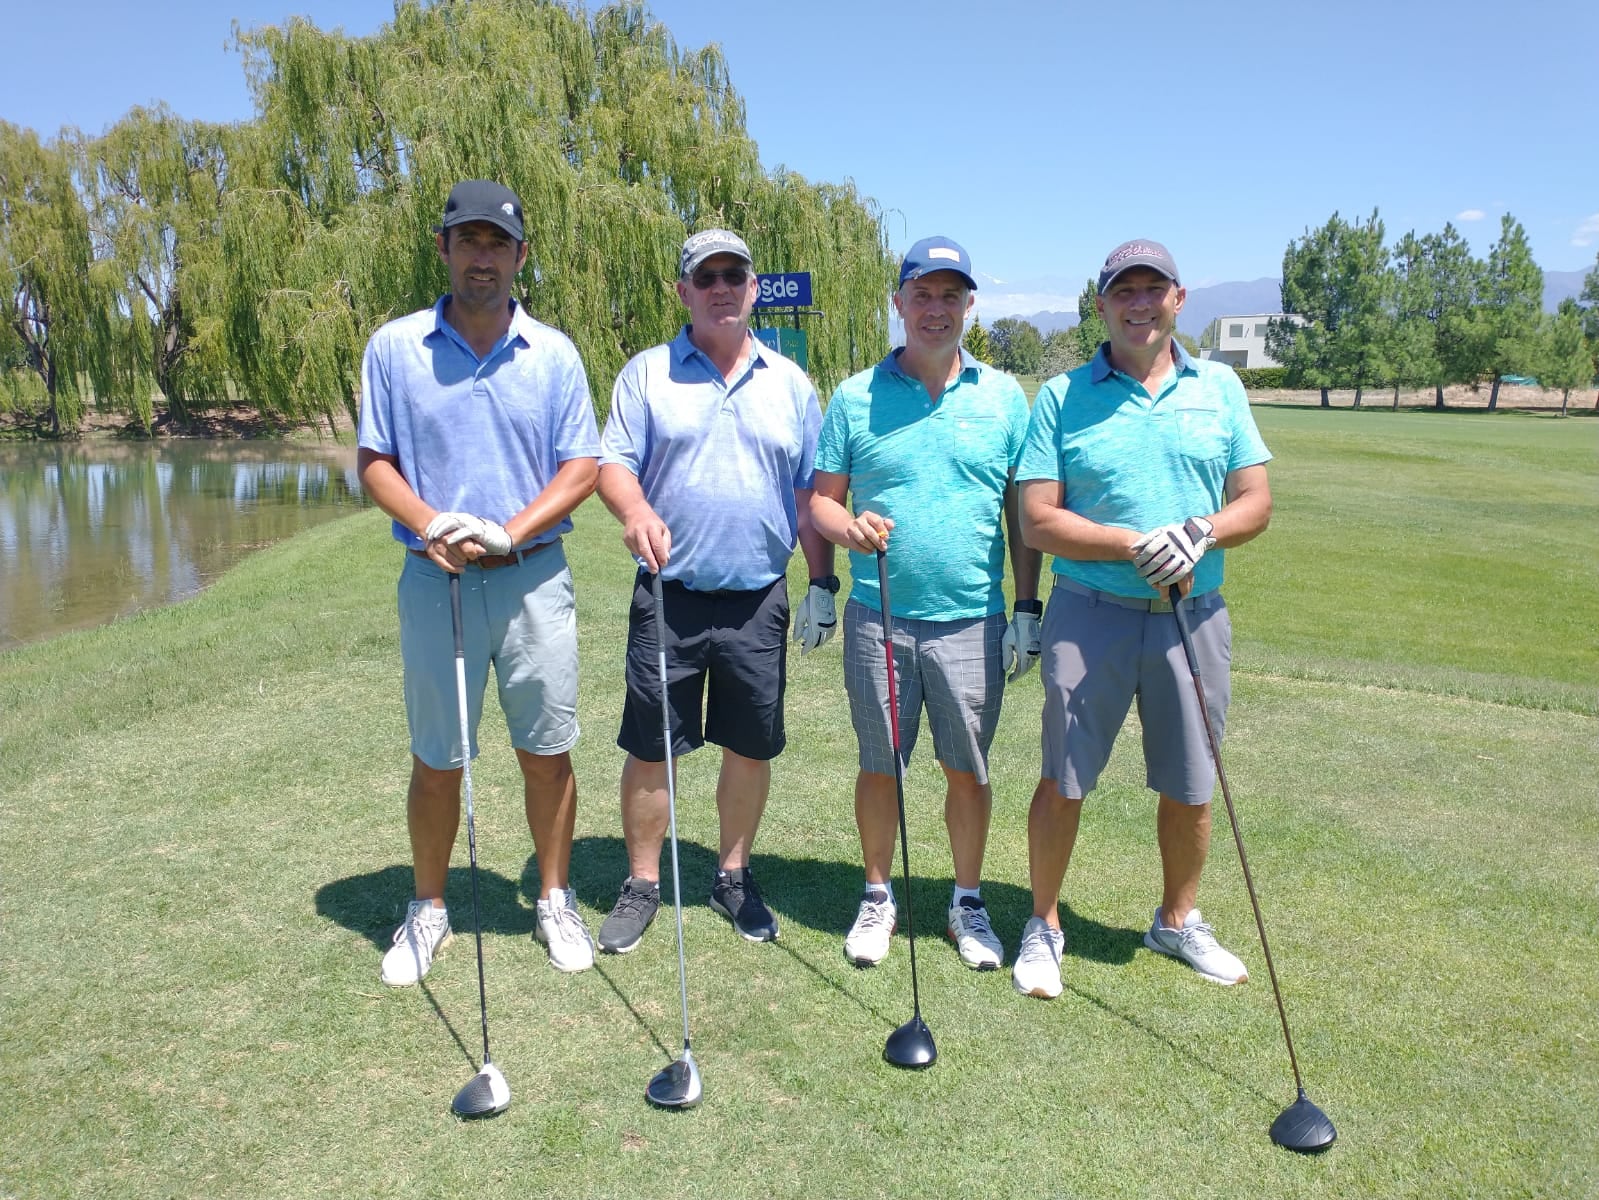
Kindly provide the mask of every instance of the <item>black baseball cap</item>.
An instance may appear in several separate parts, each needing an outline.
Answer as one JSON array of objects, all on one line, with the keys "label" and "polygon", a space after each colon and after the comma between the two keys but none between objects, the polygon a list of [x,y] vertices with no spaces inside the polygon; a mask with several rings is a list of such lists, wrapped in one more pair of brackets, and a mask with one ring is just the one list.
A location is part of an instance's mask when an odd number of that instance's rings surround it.
[{"label": "black baseball cap", "polygon": [[1100,271],[1096,291],[1102,293],[1122,273],[1131,268],[1141,266],[1155,270],[1180,286],[1180,280],[1175,262],[1169,251],[1162,244],[1146,239],[1135,239],[1121,244],[1108,255]]},{"label": "black baseball cap", "polygon": [[474,221],[488,222],[503,230],[518,243],[524,242],[523,213],[521,201],[512,190],[496,182],[484,180],[466,180],[457,183],[450,191],[439,231]]}]

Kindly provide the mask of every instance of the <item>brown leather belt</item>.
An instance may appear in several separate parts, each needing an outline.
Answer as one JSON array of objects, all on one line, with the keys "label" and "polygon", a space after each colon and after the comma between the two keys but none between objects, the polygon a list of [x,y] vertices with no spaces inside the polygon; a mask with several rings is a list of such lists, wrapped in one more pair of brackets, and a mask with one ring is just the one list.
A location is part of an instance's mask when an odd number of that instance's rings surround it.
[{"label": "brown leather belt", "polygon": [[[484,555],[466,564],[488,570],[521,563],[552,546],[559,545],[562,539],[557,538],[527,548],[515,550],[506,555]],[[428,557],[426,551],[408,548],[409,553],[424,558]]]}]

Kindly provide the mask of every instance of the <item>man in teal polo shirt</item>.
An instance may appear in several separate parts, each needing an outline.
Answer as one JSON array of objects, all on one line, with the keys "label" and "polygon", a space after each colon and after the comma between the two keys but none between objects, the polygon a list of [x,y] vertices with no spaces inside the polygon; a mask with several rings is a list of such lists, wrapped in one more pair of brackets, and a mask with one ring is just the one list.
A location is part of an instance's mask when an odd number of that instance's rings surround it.
[{"label": "man in teal polo shirt", "polygon": [[[1026,396],[1014,379],[975,360],[961,346],[965,320],[975,304],[976,285],[967,251],[946,237],[918,241],[904,258],[893,303],[905,326],[905,346],[840,385],[829,404],[818,446],[811,518],[824,537],[851,550],[852,589],[844,615],[845,682],[860,753],[854,804],[867,884],[843,951],[858,966],[874,965],[886,955],[897,916],[890,879],[897,821],[894,754],[887,719],[887,668],[875,552],[893,545],[888,557],[901,755],[908,765],[924,705],[947,786],[945,816],[956,874],[947,927],[964,963],[977,969],[995,970],[1004,956],[979,890],[991,810],[988,753],[999,717],[1005,678],[1020,679],[1038,658],[1040,555],[1021,543],[1014,478],[1027,422]],[[1015,617],[1005,622],[1003,585],[1007,539],[1015,578]]]},{"label": "man in teal polo shirt", "polygon": [[1207,979],[1231,985],[1248,977],[1242,962],[1222,947],[1196,907],[1199,881],[1208,852],[1215,771],[1168,593],[1174,583],[1183,594],[1212,723],[1220,738],[1229,697],[1230,621],[1222,597],[1223,549],[1247,542],[1267,528],[1272,506],[1265,464],[1271,458],[1256,429],[1242,385],[1229,366],[1190,358],[1172,337],[1185,296],[1172,255],[1159,243],[1136,239],[1113,250],[1099,274],[1097,303],[1109,336],[1090,363],[1046,382],[1035,400],[1020,468],[1023,532],[1030,546],[1053,555],[1054,584],[1043,626],[1043,766],[1029,814],[1030,870],[1034,904],[1012,971],[1017,990],[1045,999],[1060,994],[1063,941],[1057,907],[1085,796],[1094,788],[1135,696],[1142,724],[1147,785],[1158,793],[1157,836],[1163,867],[1163,899],[1143,940],[1150,949],[1185,961]]},{"label": "man in teal polo shirt", "polygon": [[[391,987],[416,984],[452,935],[443,894],[458,827],[463,758],[474,754],[489,666],[493,665],[501,705],[524,781],[524,805],[541,873],[535,932],[557,970],[578,971],[593,965],[594,948],[567,884],[577,796],[569,751],[577,739],[577,648],[573,585],[561,543],[573,509],[592,493],[597,478],[598,434],[583,366],[570,339],[531,317],[511,296],[512,283],[527,257],[521,202],[511,190],[493,181],[468,180],[452,188],[435,241],[452,289],[434,305],[385,324],[372,336],[363,358],[358,467],[365,491],[392,520],[392,536],[406,549],[398,589],[400,640],[412,759],[407,810],[415,895],[382,963],[381,979]],[[472,746],[461,746],[449,577],[459,575]]]}]

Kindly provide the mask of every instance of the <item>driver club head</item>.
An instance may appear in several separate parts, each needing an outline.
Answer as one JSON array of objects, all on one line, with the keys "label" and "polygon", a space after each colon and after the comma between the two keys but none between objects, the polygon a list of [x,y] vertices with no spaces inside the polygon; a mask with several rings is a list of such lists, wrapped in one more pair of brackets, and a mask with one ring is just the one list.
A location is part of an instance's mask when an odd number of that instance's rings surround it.
[{"label": "driver club head", "polygon": [[1270,1138],[1276,1145],[1297,1153],[1309,1154],[1320,1153],[1331,1147],[1338,1135],[1333,1124],[1323,1111],[1306,1096],[1304,1090],[1300,1088],[1297,1100],[1279,1115],[1270,1127]]},{"label": "driver club head", "polygon": [[932,1034],[919,1013],[910,1020],[895,1030],[888,1038],[883,1053],[884,1059],[892,1065],[909,1069],[923,1069],[933,1065],[938,1055]]},{"label": "driver club head", "polygon": [[702,1085],[699,1071],[690,1051],[685,1048],[682,1056],[654,1075],[646,1087],[646,1100],[658,1107],[676,1109],[690,1108],[699,1104],[702,1098]]},{"label": "driver club head", "polygon": [[451,1108],[456,1115],[464,1119],[475,1119],[493,1116],[505,1110],[511,1102],[511,1093],[507,1082],[497,1067],[490,1062],[485,1062],[482,1068],[454,1097]]}]

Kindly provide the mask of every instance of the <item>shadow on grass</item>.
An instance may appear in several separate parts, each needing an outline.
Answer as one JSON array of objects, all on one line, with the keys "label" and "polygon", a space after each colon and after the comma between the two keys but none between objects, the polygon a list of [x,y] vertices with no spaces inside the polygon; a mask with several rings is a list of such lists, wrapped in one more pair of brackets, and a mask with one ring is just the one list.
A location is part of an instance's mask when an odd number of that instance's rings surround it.
[{"label": "shadow on grass", "polygon": [[[386,951],[413,895],[413,873],[410,866],[393,865],[373,872],[350,876],[325,884],[315,892],[316,913],[366,937],[378,949]],[[531,937],[535,924],[535,911],[520,901],[521,883],[480,867],[478,877],[482,928],[485,933]],[[446,896],[451,912],[451,926],[457,936],[472,937],[471,910],[472,887],[469,866],[451,867],[446,884]]]}]

